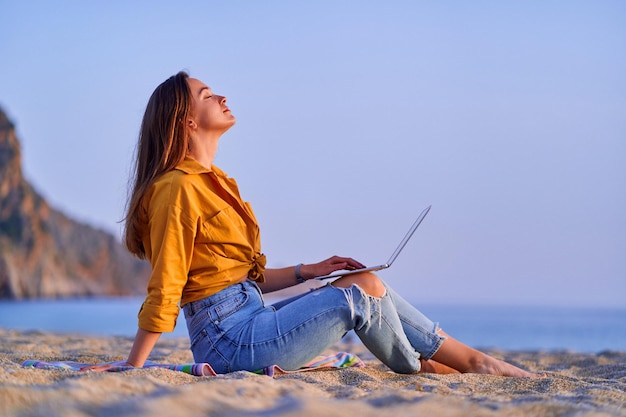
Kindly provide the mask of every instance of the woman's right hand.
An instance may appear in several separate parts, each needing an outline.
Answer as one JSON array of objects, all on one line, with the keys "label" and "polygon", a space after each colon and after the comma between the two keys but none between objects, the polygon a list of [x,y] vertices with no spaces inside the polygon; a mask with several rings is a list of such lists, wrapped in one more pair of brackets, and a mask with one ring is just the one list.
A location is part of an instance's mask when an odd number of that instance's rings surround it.
[{"label": "woman's right hand", "polygon": [[300,269],[300,272],[303,279],[308,280],[319,276],[323,276],[339,270],[351,270],[365,268],[365,265],[351,258],[337,256],[333,256],[316,264],[303,264]]}]

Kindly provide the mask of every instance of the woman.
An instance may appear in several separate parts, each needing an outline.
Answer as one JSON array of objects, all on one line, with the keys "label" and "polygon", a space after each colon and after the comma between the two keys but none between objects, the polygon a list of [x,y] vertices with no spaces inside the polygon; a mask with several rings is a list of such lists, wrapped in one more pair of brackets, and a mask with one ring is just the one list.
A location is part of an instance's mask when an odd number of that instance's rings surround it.
[{"label": "woman", "polygon": [[354,330],[367,348],[393,371],[400,373],[434,372],[443,373],[470,372],[526,377],[535,375],[474,350],[450,337],[373,274],[367,273],[342,277],[323,287],[271,306],[264,306],[262,293],[282,289],[337,270],[361,268],[362,264],[353,259],[335,256],[318,263],[277,269],[265,269],[265,256],[261,253],[259,227],[250,206],[241,199],[236,183],[213,164],[219,138],[236,122],[223,97],[216,94],[204,83],[181,72],[159,85],[149,100],[143,120],[138,146],[134,187],[129,200],[124,241],[132,253],[151,262],[152,270],[147,296],[139,313],[139,328],[127,362],[129,366],[142,367],[162,332],[173,331],[180,305],[184,311],[194,358],[197,362],[208,362],[219,374],[240,370],[254,371],[275,364],[287,369],[296,369],[342,338],[347,331]]}]

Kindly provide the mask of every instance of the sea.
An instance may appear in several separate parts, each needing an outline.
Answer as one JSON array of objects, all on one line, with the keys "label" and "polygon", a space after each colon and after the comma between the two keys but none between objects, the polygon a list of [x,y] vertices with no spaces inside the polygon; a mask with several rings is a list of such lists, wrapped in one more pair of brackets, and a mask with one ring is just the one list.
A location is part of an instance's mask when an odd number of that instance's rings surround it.
[{"label": "sea", "polygon": [[[475,348],[536,351],[569,351],[587,353],[597,353],[605,351],[626,351],[626,308],[521,306],[504,306],[421,304],[419,309],[455,338]],[[25,301],[0,301],[0,328],[6,330],[37,331],[98,336],[134,336],[137,329],[137,313],[144,298],[130,297],[116,298],[91,298]],[[187,337],[184,317],[180,315],[174,332],[164,334],[163,337]]]}]

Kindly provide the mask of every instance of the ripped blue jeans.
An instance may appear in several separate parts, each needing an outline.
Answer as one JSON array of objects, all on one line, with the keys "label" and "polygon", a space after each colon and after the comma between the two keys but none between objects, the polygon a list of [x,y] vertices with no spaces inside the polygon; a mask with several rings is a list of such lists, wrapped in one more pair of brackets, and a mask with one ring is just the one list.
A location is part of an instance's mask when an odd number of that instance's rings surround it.
[{"label": "ripped blue jeans", "polygon": [[380,360],[392,370],[399,373],[417,373],[420,369],[420,359],[431,359],[445,338],[437,333],[438,326],[406,301],[385,284],[386,294],[380,298],[369,296],[356,285],[346,288],[338,288],[328,285],[272,305],[265,305],[259,288],[252,280],[229,287],[207,298],[187,304],[183,307],[195,362],[208,362],[218,374],[242,370],[255,371],[271,365],[277,365],[287,370],[295,370],[341,339],[349,331],[353,329],[366,347]]}]

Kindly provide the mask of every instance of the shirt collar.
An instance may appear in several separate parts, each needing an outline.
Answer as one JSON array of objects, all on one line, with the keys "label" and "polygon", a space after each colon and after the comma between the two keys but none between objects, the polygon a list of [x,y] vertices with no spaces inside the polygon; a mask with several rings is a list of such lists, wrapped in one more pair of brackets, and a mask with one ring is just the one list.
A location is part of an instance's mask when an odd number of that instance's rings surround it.
[{"label": "shirt collar", "polygon": [[185,157],[176,167],[175,169],[179,170],[187,174],[200,174],[212,172],[219,176],[226,176],[224,172],[213,164],[210,168],[204,166],[194,159],[189,157]]}]

